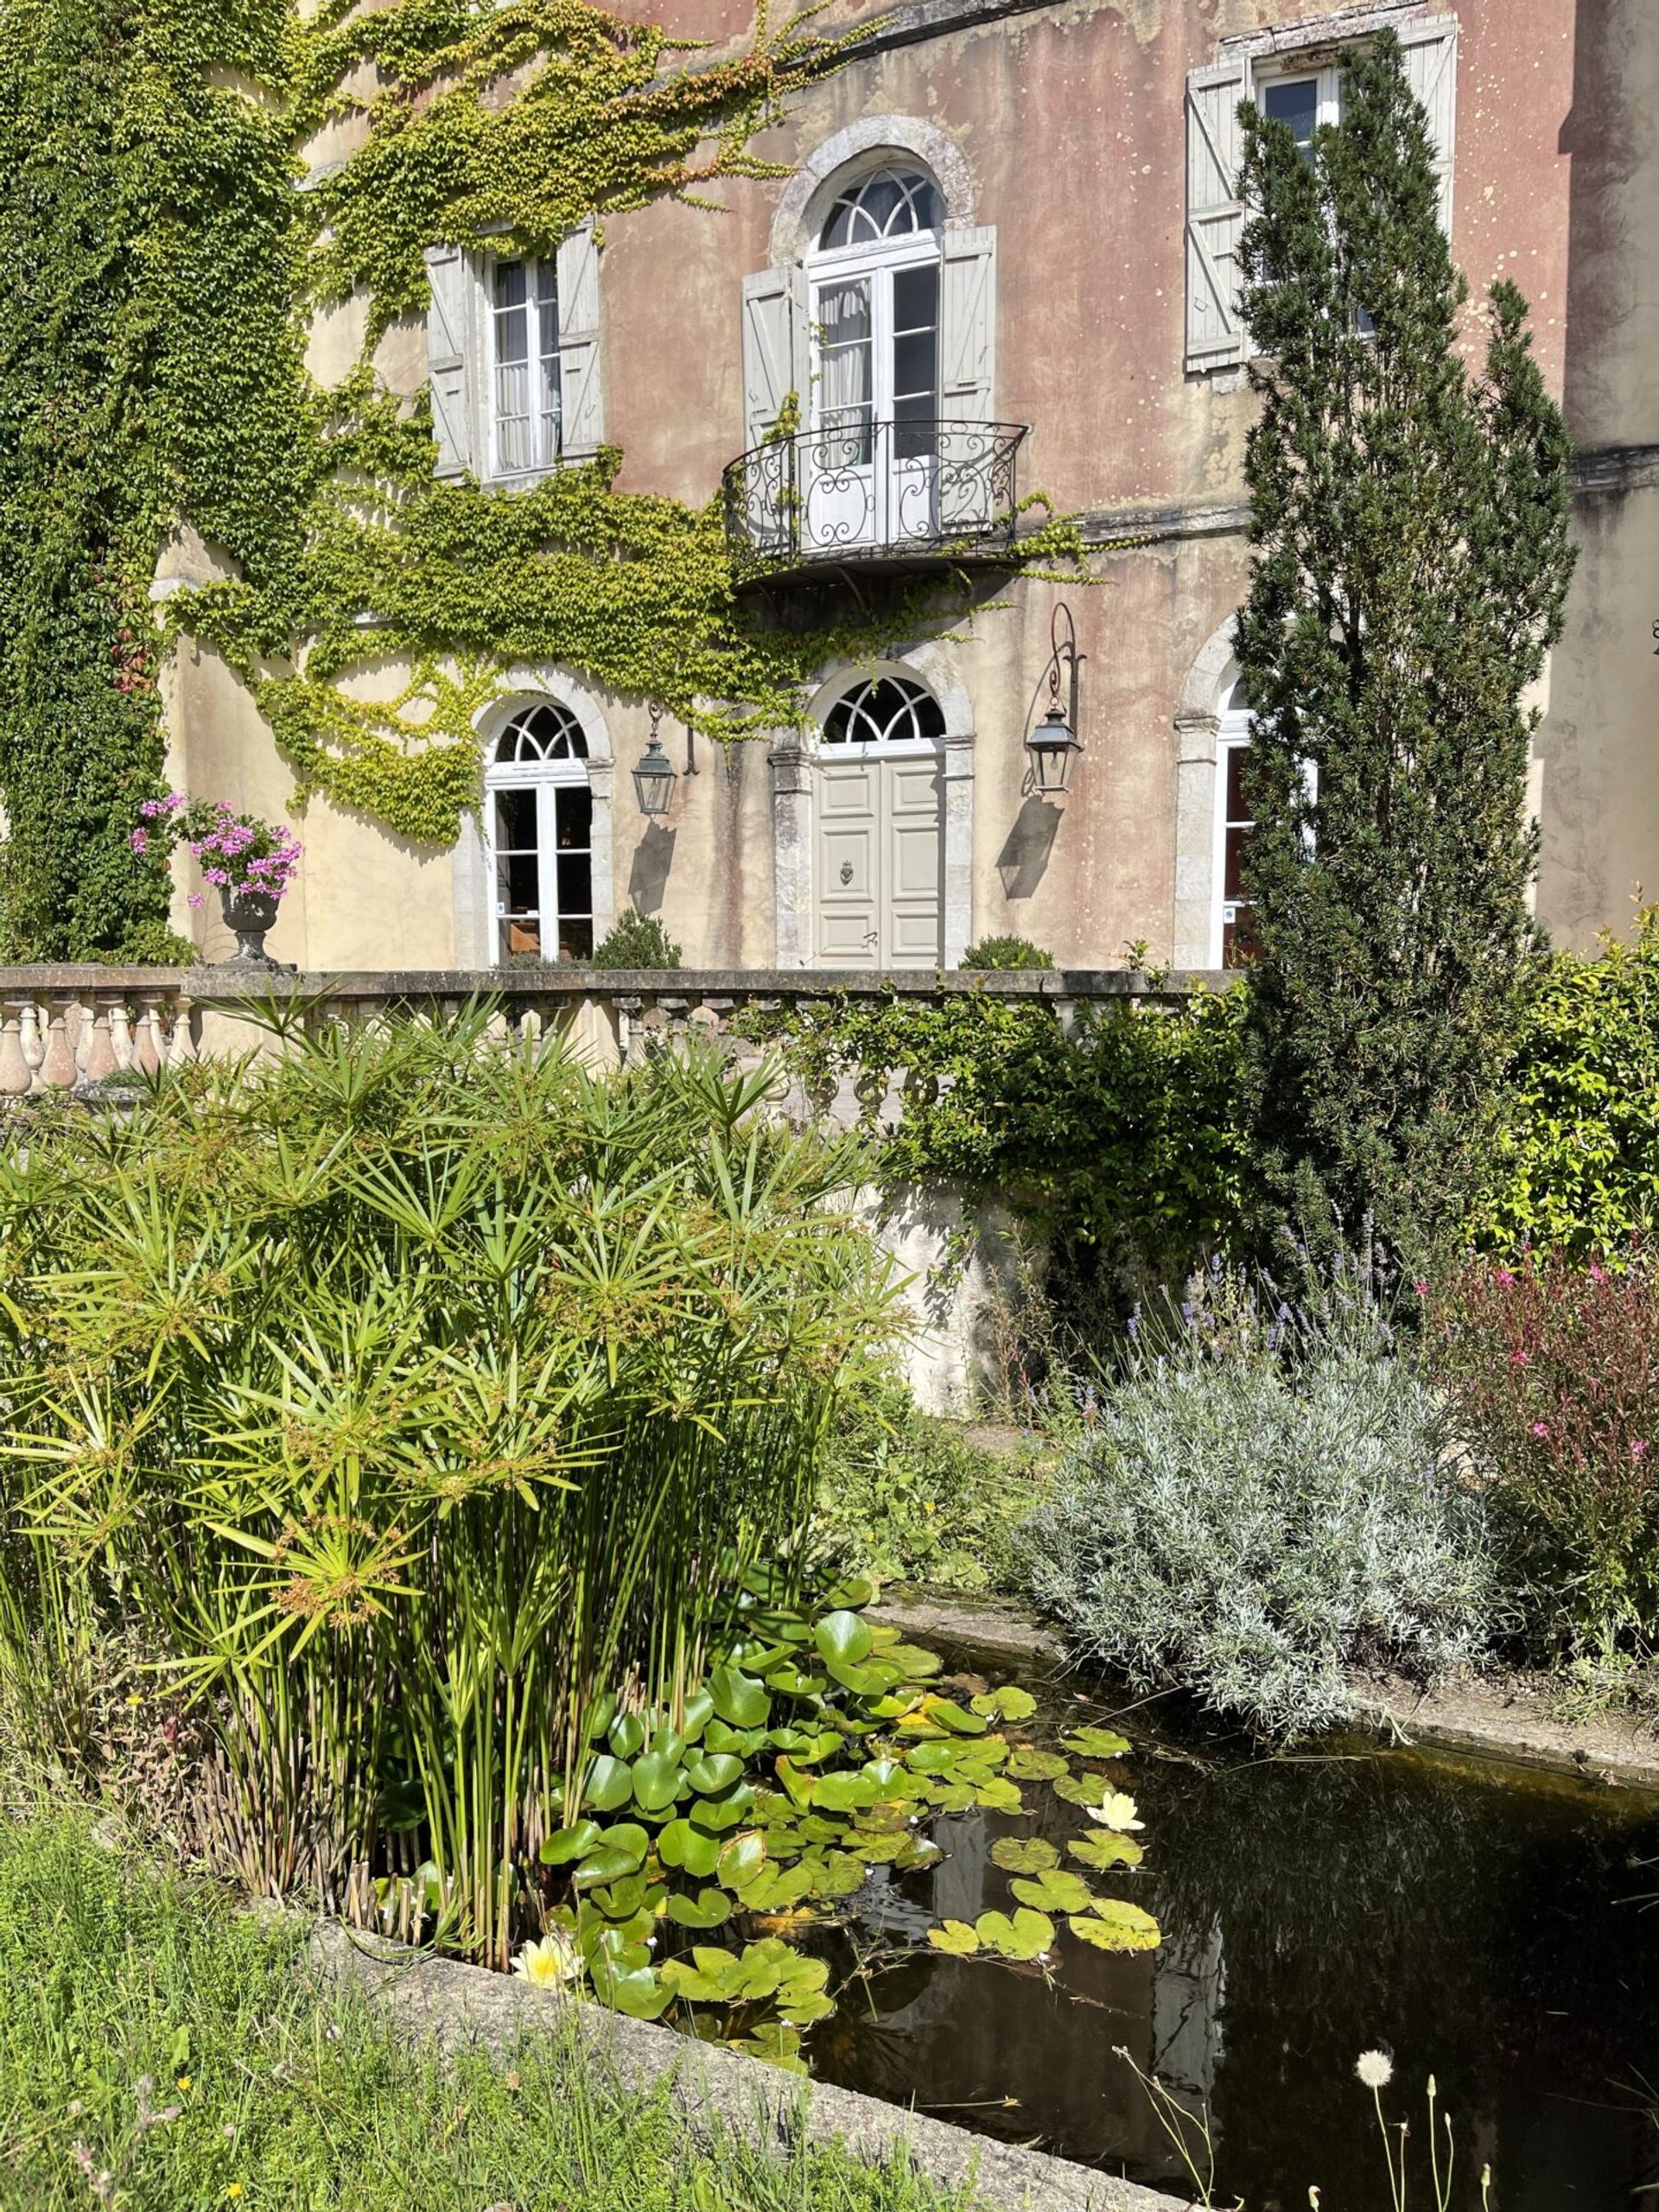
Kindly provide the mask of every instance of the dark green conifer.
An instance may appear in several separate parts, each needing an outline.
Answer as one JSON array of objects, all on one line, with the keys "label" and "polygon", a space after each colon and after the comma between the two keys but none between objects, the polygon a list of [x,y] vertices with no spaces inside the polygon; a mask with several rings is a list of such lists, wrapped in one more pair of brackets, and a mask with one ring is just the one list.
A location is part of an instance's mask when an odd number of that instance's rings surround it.
[{"label": "dark green conifer", "polygon": [[1249,784],[1256,819],[1246,871],[1262,956],[1249,970],[1249,1057],[1269,1217],[1353,1244],[1376,1229],[1397,1253],[1456,1219],[1487,1135],[1510,1045],[1529,934],[1527,900],[1536,833],[1524,820],[1532,685],[1560,629],[1571,568],[1566,426],[1532,356],[1522,296],[1506,281],[1490,292],[1483,378],[1465,364],[1467,289],[1444,236],[1427,118],[1408,87],[1399,44],[1390,33],[1344,60],[1342,117],[1300,149],[1287,125],[1246,111],[1242,264],[1262,412],[1248,443],[1254,570],[1236,641],[1253,710]]}]

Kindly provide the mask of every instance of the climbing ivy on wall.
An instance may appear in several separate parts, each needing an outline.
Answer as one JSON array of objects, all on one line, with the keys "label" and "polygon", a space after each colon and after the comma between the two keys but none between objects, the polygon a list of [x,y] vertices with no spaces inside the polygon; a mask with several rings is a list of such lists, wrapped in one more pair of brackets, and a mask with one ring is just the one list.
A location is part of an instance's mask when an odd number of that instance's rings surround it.
[{"label": "climbing ivy on wall", "polygon": [[[855,626],[785,632],[746,617],[718,510],[616,492],[617,453],[512,496],[437,481],[427,405],[387,393],[372,367],[378,340],[427,306],[423,249],[433,241],[550,252],[575,224],[765,168],[747,148],[790,92],[837,60],[805,16],[773,36],[762,14],[743,56],[691,67],[658,29],[621,23],[587,0],[408,0],[373,13],[334,0],[303,22],[281,0],[0,0],[0,586],[12,618],[0,663],[0,787],[11,827],[0,885],[0,950],[10,957],[154,957],[166,952],[167,882],[129,851],[138,804],[162,787],[163,654],[181,630],[217,650],[246,683],[296,772],[298,801],[322,791],[416,840],[448,842],[480,787],[474,719],[514,662],[556,660],[620,692],[653,696],[698,729],[732,741],[793,720],[814,670],[953,618],[962,601],[936,589]],[[304,368],[307,319],[354,298],[365,303],[363,358],[342,385],[323,391]],[[218,580],[151,607],[149,588],[168,531],[182,523],[202,540]],[[1078,556],[1076,533],[1052,520],[1021,545],[1027,564]],[[314,158],[334,127],[353,150],[334,163]]]}]

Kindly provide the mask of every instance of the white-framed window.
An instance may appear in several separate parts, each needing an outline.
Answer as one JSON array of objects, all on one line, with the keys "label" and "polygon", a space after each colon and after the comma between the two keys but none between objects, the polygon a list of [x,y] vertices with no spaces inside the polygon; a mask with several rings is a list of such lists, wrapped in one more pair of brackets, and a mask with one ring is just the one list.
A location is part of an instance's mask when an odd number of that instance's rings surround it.
[{"label": "white-framed window", "polygon": [[1245,789],[1249,738],[1249,706],[1242,677],[1235,681],[1222,709],[1217,738],[1213,883],[1215,887],[1211,935],[1211,965],[1222,968],[1241,967],[1256,950],[1251,908],[1244,892],[1243,872],[1249,834],[1255,826]]},{"label": "white-framed window", "polygon": [[493,476],[499,478],[550,470],[556,465],[562,451],[562,381],[556,262],[543,257],[492,261],[490,268],[489,359],[487,425]]},{"label": "white-framed window", "polygon": [[[1327,29],[1314,20],[1290,30],[1269,29],[1223,40],[1218,60],[1189,73],[1185,91],[1185,366],[1189,374],[1236,368],[1246,359],[1249,340],[1239,310],[1238,251],[1245,213],[1238,189],[1243,149],[1238,111],[1247,102],[1287,123],[1305,149],[1317,126],[1338,120],[1340,68]],[[1427,113],[1440,189],[1441,220],[1449,237],[1452,229],[1458,20],[1452,12],[1425,12],[1423,0],[1381,0],[1344,25],[1344,42],[1349,46],[1384,28],[1394,29],[1402,44],[1408,81]]]},{"label": "white-framed window", "polygon": [[577,718],[559,702],[543,699],[518,709],[496,739],[485,777],[489,874],[493,890],[494,959],[498,963],[518,958],[582,963],[594,951],[594,795],[588,777],[587,738]]},{"label": "white-framed window", "polygon": [[518,486],[534,482],[563,463],[591,458],[603,441],[601,368],[599,256],[590,223],[571,233],[551,257],[478,254],[451,246],[429,248],[425,257],[431,296],[428,321],[429,389],[440,480],[474,474],[481,482]]},{"label": "white-framed window", "polygon": [[943,707],[929,690],[910,678],[884,675],[863,680],[840,694],[823,717],[821,740],[824,746],[866,751],[878,747],[887,752],[938,747],[947,731]]}]

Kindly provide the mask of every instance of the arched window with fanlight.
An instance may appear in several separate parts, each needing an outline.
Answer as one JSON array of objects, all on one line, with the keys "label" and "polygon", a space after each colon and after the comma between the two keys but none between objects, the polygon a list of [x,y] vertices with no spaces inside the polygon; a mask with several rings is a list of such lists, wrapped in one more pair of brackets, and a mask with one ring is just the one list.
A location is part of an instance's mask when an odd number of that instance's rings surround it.
[{"label": "arched window with fanlight", "polygon": [[943,769],[946,721],[940,702],[924,684],[898,674],[879,674],[854,680],[835,692],[822,714],[816,791],[815,885],[815,957],[819,966],[874,969],[937,967],[943,963],[944,819]]},{"label": "arched window with fanlight", "polygon": [[495,959],[581,962],[590,958],[594,949],[594,796],[589,780],[588,741],[577,717],[558,702],[540,699],[516,709],[496,737],[485,779],[491,877],[494,887]]}]

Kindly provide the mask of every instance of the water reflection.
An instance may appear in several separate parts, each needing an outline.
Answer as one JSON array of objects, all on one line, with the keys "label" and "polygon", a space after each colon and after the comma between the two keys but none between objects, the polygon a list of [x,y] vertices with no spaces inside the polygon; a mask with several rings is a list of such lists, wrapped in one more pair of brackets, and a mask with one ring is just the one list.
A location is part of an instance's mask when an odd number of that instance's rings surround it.
[{"label": "water reflection", "polygon": [[[1426,2160],[1424,2082],[1431,2069],[1457,2127],[1460,2204],[1478,2205],[1480,2164],[1492,2162],[1497,2212],[1623,2212],[1658,2202],[1659,2135],[1637,2094],[1643,2081],[1659,2087],[1659,1913],[1637,1901],[1659,1885],[1659,1820],[1649,1802],[1574,1786],[1512,1784],[1395,1753],[1264,1762],[1186,1732],[1157,1748],[1138,1742],[1131,1781],[1147,1824],[1146,1866],[1096,1880],[1156,1912],[1166,1938],[1158,1954],[1117,1957],[1087,1950],[1063,1935],[1057,1971],[912,1955],[880,1972],[813,2036],[815,2071],[1014,2140],[1031,2140],[1154,2183],[1180,2184],[1185,2172],[1115,2046],[1213,2118],[1219,2201],[1243,2195],[1254,2212],[1305,2212],[1311,2182],[1342,2212],[1388,2212],[1389,2199],[1368,2099],[1351,2074],[1356,2054],[1380,2044],[1395,2056],[1392,2109],[1412,2120],[1414,2156]],[[1036,1823],[969,1814],[941,1825],[950,1858],[930,1876],[909,1878],[858,1927],[831,1938],[844,1966],[917,1904],[962,1920],[1008,1902],[1007,1878],[988,1858],[997,1834],[1042,1833],[1059,1847],[1084,1823],[1044,1784],[1026,1785]]]}]

